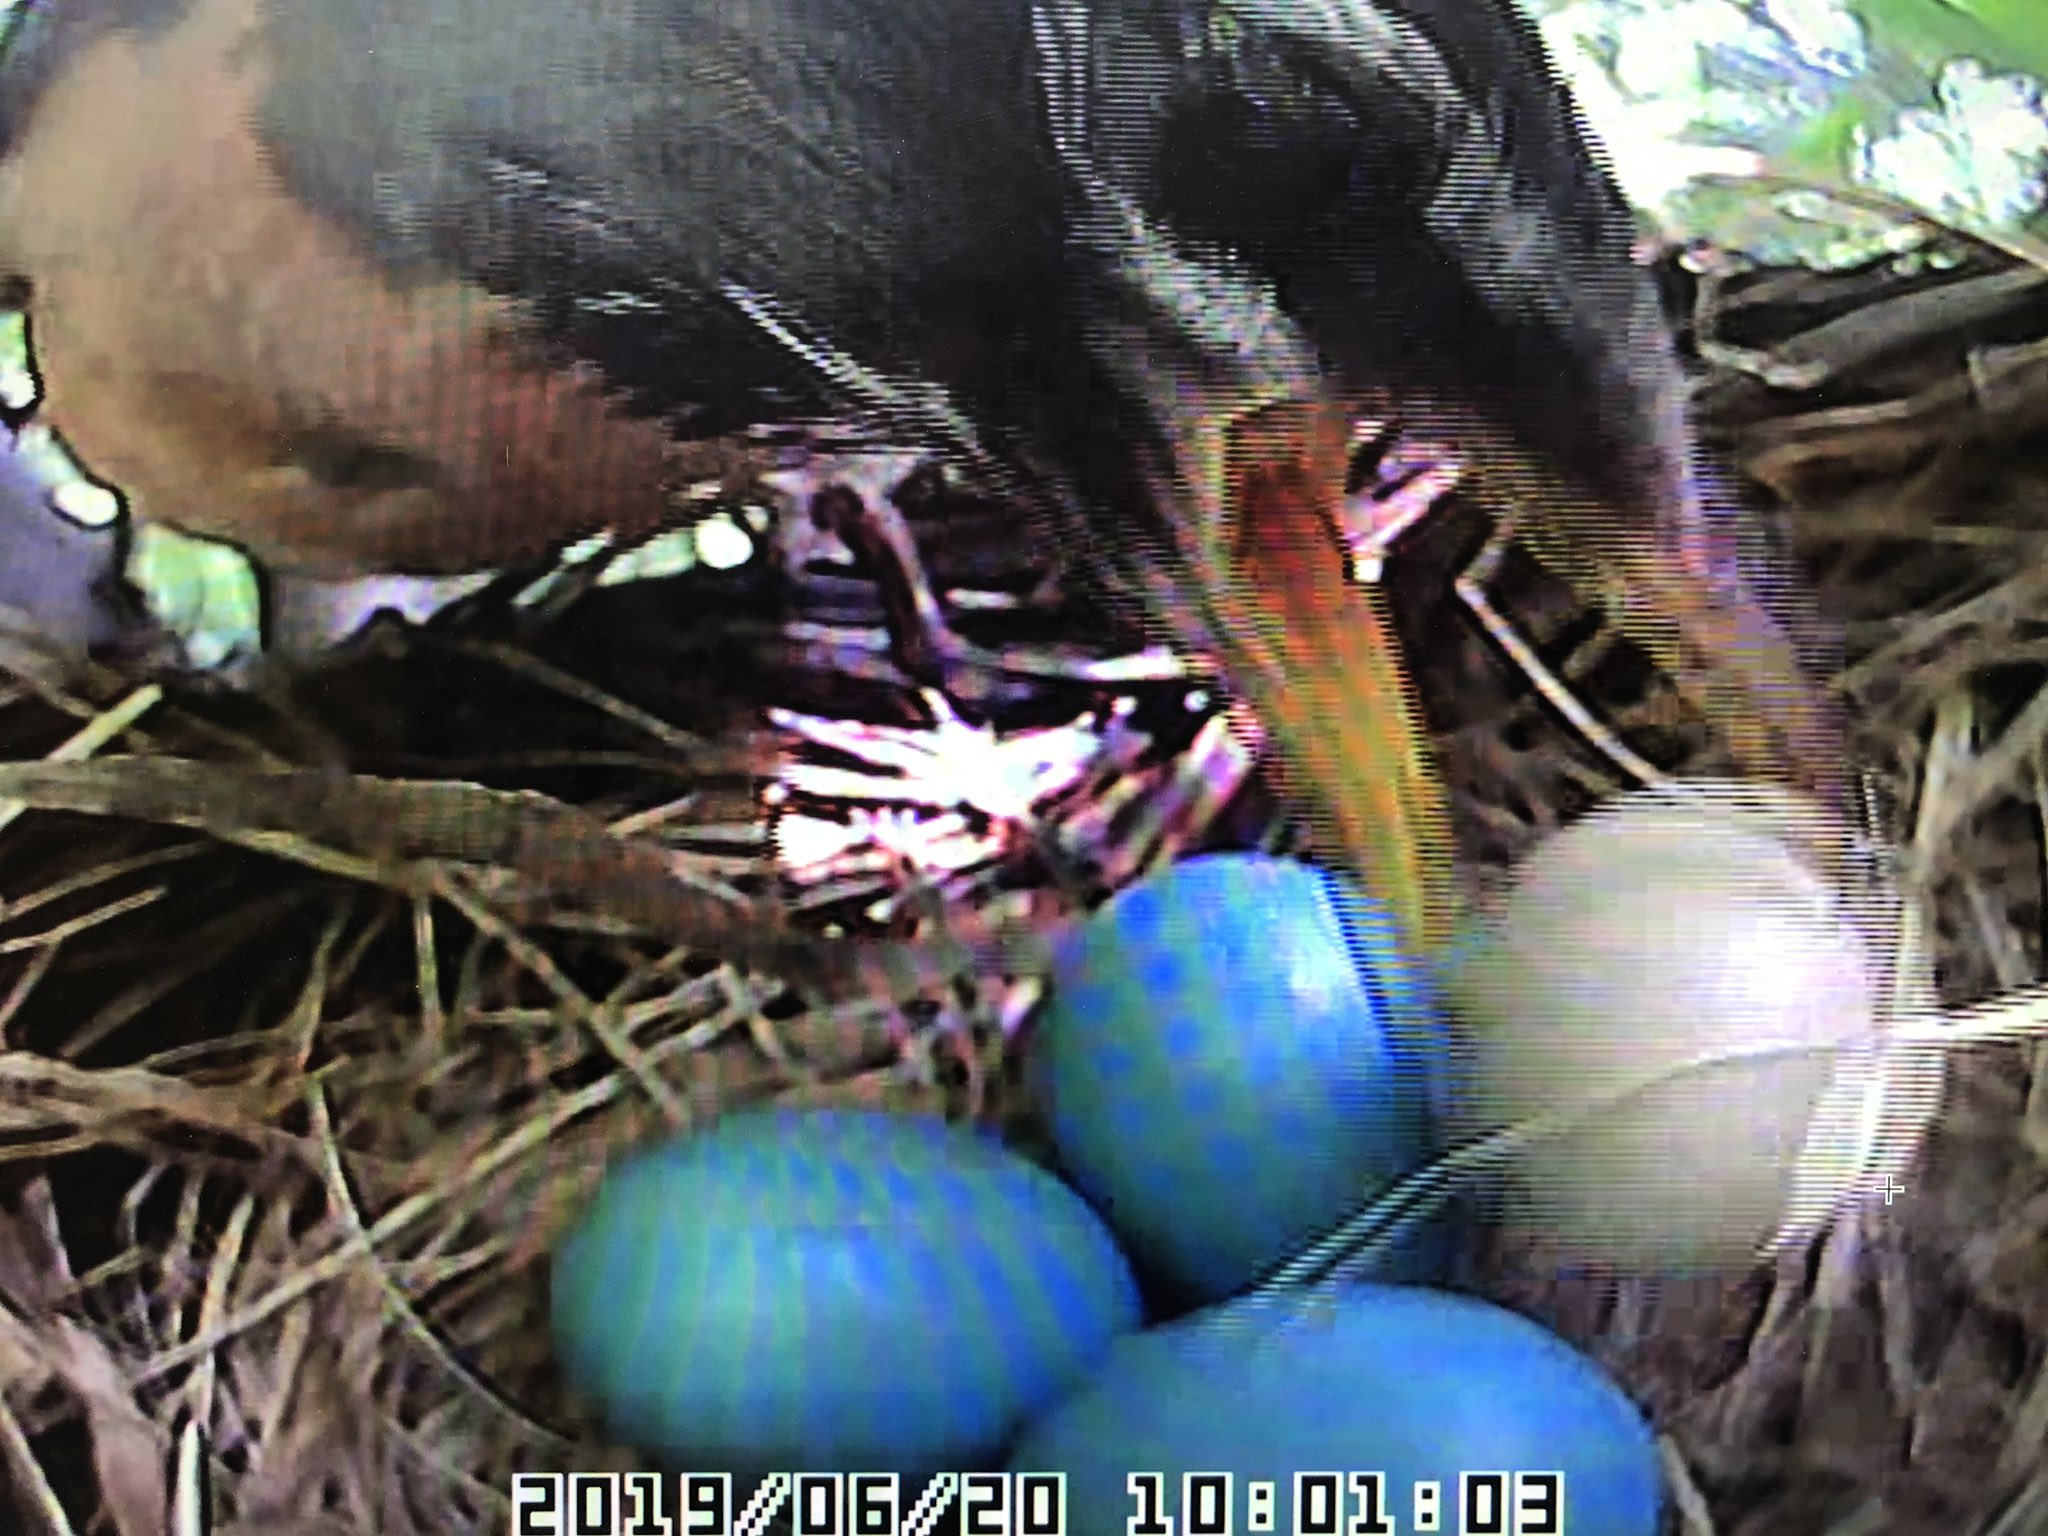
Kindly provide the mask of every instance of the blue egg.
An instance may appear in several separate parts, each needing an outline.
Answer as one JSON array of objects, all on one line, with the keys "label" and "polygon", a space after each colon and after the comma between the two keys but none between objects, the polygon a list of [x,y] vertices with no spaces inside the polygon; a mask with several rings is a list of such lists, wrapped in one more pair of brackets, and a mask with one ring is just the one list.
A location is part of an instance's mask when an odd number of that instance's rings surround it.
[{"label": "blue egg", "polygon": [[[1663,1496],[1654,1434],[1631,1402],[1592,1362],[1534,1323],[1474,1299],[1419,1288],[1366,1286],[1343,1291],[1327,1302],[1260,1296],[1242,1299],[1118,1341],[1098,1375],[1030,1428],[1011,1452],[1012,1470],[1067,1473],[1068,1529],[1075,1536],[1123,1536],[1136,1509],[1127,1481],[1133,1472],[1158,1473],[1176,1514],[1184,1472],[1232,1473],[1235,1529],[1250,1529],[1247,1484],[1271,1479],[1278,1499],[1266,1530],[1295,1530],[1293,1476],[1298,1472],[1380,1473],[1392,1528],[1413,1529],[1417,1485],[1433,1480],[1442,1490],[1440,1530],[1456,1531],[1460,1475],[1470,1472],[1554,1474],[1562,1508],[1557,1528],[1579,1536],[1656,1536]],[[1540,1502],[1546,1485],[1532,1481],[1521,1496]]]},{"label": "blue egg", "polygon": [[[1433,1149],[1430,1085],[1442,1047],[1436,1016],[1385,910],[1338,879],[1298,863],[1246,853],[1194,857],[1119,893],[1087,921],[1056,961],[1052,991],[1033,1046],[1033,1074],[1063,1170],[1109,1222],[1148,1279],[1170,1298],[1199,1304],[1232,1294],[1427,1158]],[[1435,1279],[1443,1258],[1440,1230],[1402,1248],[1379,1279]]]},{"label": "blue egg", "polygon": [[614,1436],[680,1467],[757,1476],[773,1471],[898,1471],[906,1476],[991,1463],[1024,1423],[1076,1384],[1140,1316],[1135,1282],[1112,1237],[1081,1200],[1051,1175],[975,1132],[928,1118],[858,1111],[747,1112],[626,1157],[606,1172],[593,1206],[554,1257],[552,1306],[556,1350],[572,1389],[599,1408]]}]

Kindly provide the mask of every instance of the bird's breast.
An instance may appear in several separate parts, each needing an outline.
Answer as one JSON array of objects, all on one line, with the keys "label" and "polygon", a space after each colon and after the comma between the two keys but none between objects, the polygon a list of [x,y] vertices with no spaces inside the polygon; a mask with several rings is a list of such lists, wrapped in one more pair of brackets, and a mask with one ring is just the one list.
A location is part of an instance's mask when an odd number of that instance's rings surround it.
[{"label": "bird's breast", "polygon": [[240,543],[277,568],[333,575],[373,570],[460,571],[497,563],[604,526],[651,527],[665,514],[665,488],[727,467],[735,451],[715,445],[678,446],[661,423],[628,414],[599,380],[531,344],[517,305],[450,276],[393,276],[357,240],[292,196],[258,125],[271,70],[258,0],[196,0],[175,26],[153,31],[112,29],[82,42],[64,59],[20,128],[0,181],[0,216],[11,265],[31,279],[31,344],[54,419],[92,471],[127,490],[141,515]]}]

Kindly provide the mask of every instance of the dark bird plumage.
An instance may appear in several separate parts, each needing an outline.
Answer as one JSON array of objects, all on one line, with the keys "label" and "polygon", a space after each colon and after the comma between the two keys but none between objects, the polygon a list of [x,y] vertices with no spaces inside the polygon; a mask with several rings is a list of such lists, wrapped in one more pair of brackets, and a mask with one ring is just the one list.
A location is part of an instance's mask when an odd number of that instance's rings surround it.
[{"label": "dark bird plumage", "polygon": [[1353,408],[1388,405],[1458,441],[1579,577],[1627,586],[1666,662],[1689,646],[1727,720],[1749,720],[1754,771],[1805,783],[1839,772],[1839,734],[1730,543],[1741,520],[1703,495],[1692,472],[1678,375],[1649,284],[1630,263],[1634,227],[1525,20],[1500,0],[361,0],[28,0],[0,87],[0,265],[31,283],[31,332],[52,415],[95,472],[130,491],[141,514],[237,540],[279,569],[453,571],[502,562],[599,527],[657,524],[675,487],[736,465],[735,427],[810,413],[864,410],[998,474],[1139,591],[1180,641],[1213,649],[1273,722],[1310,800],[1413,923],[1442,908],[1443,817],[1408,701],[1369,600],[1346,588],[1330,529],[1332,440]]}]

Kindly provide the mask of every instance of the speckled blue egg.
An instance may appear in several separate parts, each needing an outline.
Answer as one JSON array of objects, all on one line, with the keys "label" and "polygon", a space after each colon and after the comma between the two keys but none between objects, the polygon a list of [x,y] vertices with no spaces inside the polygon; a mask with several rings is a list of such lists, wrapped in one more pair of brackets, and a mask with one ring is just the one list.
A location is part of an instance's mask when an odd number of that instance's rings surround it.
[{"label": "speckled blue egg", "polygon": [[[1119,893],[1088,919],[1056,958],[1052,989],[1033,1047],[1033,1076],[1062,1169],[1111,1224],[1156,1294],[1194,1305],[1234,1293],[1399,1177],[1426,1162],[1433,1145],[1429,1086],[1442,1039],[1418,971],[1402,954],[1390,914],[1340,879],[1296,862],[1233,852],[1189,859]],[[1443,1262],[1440,1228],[1397,1250],[1373,1279],[1427,1280]]]},{"label": "speckled blue egg", "polygon": [[678,1466],[756,1476],[772,1471],[898,1471],[907,1475],[989,1464],[1023,1424],[1099,1365],[1113,1336],[1138,1324],[1137,1286],[1112,1236],[1081,1200],[1054,1177],[977,1132],[928,1118],[846,1110],[748,1112],[625,1157],[606,1172],[593,1206],[555,1254],[551,1312],[557,1353],[571,1387],[600,1410],[615,1437]]},{"label": "speckled blue egg", "polygon": [[1382,1473],[1388,1514],[1397,1529],[1412,1529],[1416,1486],[1433,1479],[1443,1490],[1441,1530],[1454,1530],[1461,1472],[1560,1473],[1563,1529],[1575,1536],[1656,1536],[1662,1499],[1660,1466],[1652,1431],[1629,1399],[1588,1359],[1531,1321],[1477,1300],[1422,1288],[1361,1286],[1319,1303],[1260,1295],[1224,1304],[1116,1343],[1099,1374],[1030,1428],[1012,1451],[1011,1468],[1068,1474],[1068,1529],[1076,1536],[1124,1536],[1135,1509],[1127,1481],[1133,1471],[1158,1472],[1175,1515],[1184,1472],[1234,1473],[1235,1529],[1249,1529],[1247,1483],[1271,1479],[1279,1501],[1265,1530],[1295,1530],[1292,1478],[1300,1470]]}]

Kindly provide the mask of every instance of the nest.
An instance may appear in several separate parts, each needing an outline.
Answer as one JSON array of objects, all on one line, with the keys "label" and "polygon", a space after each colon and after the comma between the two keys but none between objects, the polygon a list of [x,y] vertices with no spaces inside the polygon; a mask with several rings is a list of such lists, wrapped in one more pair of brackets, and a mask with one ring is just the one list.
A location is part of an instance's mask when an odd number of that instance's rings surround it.
[{"label": "nest", "polygon": [[[383,625],[336,663],[257,694],[99,676],[73,694],[24,680],[0,700],[7,824],[0,832],[0,1500],[12,1529],[159,1536],[180,1430],[203,1425],[222,1529],[275,1536],[499,1531],[513,1471],[632,1466],[574,1414],[549,1361],[544,1259],[616,1149],[760,1101],[928,1107],[1030,1130],[1015,1045],[1042,990],[1041,937],[1166,858],[1210,846],[1304,847],[1261,778],[1259,733],[1206,667],[1118,631],[1010,509],[907,452],[808,431],[782,437],[780,470],[725,509],[757,546],[736,568],[608,586],[608,553],[490,590],[422,629]],[[1851,641],[1841,687],[1931,929],[1942,996],[1954,1008],[2028,987],[2040,973],[2048,812],[2048,581],[2035,420],[2048,414],[2048,278],[1975,249],[1945,269],[1675,274],[1710,437],[1790,515],[1802,557]],[[1724,1282],[1565,1282],[1492,1258],[1483,1285],[1592,1351],[1649,1408],[1664,1438],[1685,1533],[2022,1532],[2048,1527],[2048,1063],[2024,1033],[1952,1056],[1948,1101],[1900,1196],[1854,1210],[1811,1251]],[[1448,770],[1465,867],[1482,889],[1529,843],[1639,772],[1721,767],[1715,744],[1617,633],[1515,547],[1491,548],[1446,459],[1390,430],[1362,443],[1356,512],[1402,534],[1387,582]]]}]

